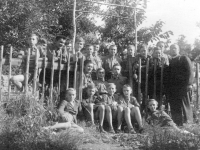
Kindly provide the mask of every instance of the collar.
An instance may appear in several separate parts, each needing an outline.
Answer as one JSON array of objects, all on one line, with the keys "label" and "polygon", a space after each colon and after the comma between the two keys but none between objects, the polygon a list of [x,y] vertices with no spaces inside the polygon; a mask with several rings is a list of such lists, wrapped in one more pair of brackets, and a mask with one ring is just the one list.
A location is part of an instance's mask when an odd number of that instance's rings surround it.
[{"label": "collar", "polygon": [[111,77],[116,80],[121,78],[121,74],[117,75],[112,74],[114,75]]}]

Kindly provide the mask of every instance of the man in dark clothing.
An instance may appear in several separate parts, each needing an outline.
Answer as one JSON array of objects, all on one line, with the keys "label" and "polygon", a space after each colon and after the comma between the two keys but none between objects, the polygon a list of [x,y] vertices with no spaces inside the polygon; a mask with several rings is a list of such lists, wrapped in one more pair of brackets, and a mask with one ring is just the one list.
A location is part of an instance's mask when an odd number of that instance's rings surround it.
[{"label": "man in dark clothing", "polygon": [[171,109],[172,118],[177,125],[183,125],[183,123],[192,123],[193,121],[193,117],[191,105],[190,106],[191,100],[191,92],[192,88],[193,76],[192,67],[190,59],[186,56],[180,56],[179,53],[179,46],[176,44],[174,44],[170,46],[170,51],[172,58],[170,61],[169,68],[168,76],[169,82],[168,90],[169,92],[169,102]]}]

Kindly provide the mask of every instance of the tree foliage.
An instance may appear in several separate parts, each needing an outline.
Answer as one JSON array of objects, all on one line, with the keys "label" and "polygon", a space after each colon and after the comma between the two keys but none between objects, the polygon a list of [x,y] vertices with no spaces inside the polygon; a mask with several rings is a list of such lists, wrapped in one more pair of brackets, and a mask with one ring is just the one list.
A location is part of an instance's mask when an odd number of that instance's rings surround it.
[{"label": "tree foliage", "polygon": [[[35,32],[46,38],[51,41],[56,34],[62,34],[70,37],[73,31],[72,18],[73,0],[13,0],[1,0],[0,5],[0,34],[2,35],[0,38],[0,44],[3,45],[11,44],[18,48],[22,47],[26,44],[27,38],[31,32]],[[95,26],[93,22],[88,18],[89,14],[87,13],[80,14],[78,11],[76,15],[80,17],[76,20],[77,26],[77,33],[88,33],[95,30]],[[82,10],[86,9],[88,11],[94,10],[98,10],[99,6],[93,6],[93,4],[88,4],[81,0],[77,0],[77,9]]]}]

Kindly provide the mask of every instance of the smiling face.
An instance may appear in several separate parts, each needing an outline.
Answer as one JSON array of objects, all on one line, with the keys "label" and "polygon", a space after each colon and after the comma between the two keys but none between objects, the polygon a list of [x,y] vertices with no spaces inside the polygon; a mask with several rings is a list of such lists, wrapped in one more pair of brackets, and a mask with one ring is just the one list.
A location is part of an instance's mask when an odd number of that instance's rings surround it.
[{"label": "smiling face", "polygon": [[76,97],[76,92],[71,90],[72,91],[68,91],[66,95],[67,101],[70,102],[74,101]]},{"label": "smiling face", "polygon": [[109,51],[109,52],[111,56],[115,56],[117,52],[117,47],[115,46],[110,46]]},{"label": "smiling face", "polygon": [[107,91],[109,94],[109,95],[113,96],[116,91],[116,86],[114,85],[109,85],[111,86],[107,87]]},{"label": "smiling face", "polygon": [[88,63],[87,65],[86,63],[85,69],[85,73],[92,73],[92,72],[94,65],[92,63]]},{"label": "smiling face", "polygon": [[131,93],[132,93],[132,89],[129,87],[124,87],[123,89],[123,93],[125,97],[130,97]]},{"label": "smiling face", "polygon": [[87,91],[87,95],[90,97],[94,96],[94,95],[96,91],[96,89],[94,88],[88,88]]},{"label": "smiling face", "polygon": [[61,38],[57,40],[55,44],[56,44],[57,48],[60,49],[64,47],[66,42],[66,39]]},{"label": "smiling face", "polygon": [[75,51],[77,52],[81,51],[81,48],[82,50],[84,46],[84,42],[80,41],[79,41],[75,43]]},{"label": "smiling face", "polygon": [[98,52],[100,47],[99,45],[94,45],[94,52]]},{"label": "smiling face", "polygon": [[148,108],[149,108],[151,112],[155,112],[158,106],[158,103],[155,101],[150,101],[148,104]]},{"label": "smiling face", "polygon": [[87,46],[86,51],[87,55],[92,55],[94,51],[94,47],[92,46]]}]

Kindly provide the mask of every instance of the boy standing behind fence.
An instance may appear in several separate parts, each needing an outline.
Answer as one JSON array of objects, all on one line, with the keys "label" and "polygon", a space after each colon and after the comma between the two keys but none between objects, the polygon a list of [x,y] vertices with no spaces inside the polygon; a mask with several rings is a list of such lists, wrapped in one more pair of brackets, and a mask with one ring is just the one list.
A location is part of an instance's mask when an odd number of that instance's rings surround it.
[{"label": "boy standing behind fence", "polygon": [[104,57],[103,63],[103,67],[105,70],[106,74],[105,79],[106,77],[106,80],[110,79],[112,75],[112,69],[115,64],[121,64],[122,60],[118,57],[116,56],[117,50],[117,46],[115,45],[111,45],[109,48],[109,57],[108,55],[105,59]]},{"label": "boy standing behind fence", "polygon": [[[30,51],[30,60],[34,60],[35,59],[36,51],[38,54],[38,58],[42,57],[43,56],[41,47],[36,44],[38,44],[39,36],[34,33],[33,35],[32,33],[28,40],[29,48],[31,48]],[[23,75],[16,75],[12,77],[11,77],[10,81],[19,89],[17,90],[23,91],[23,86],[25,79],[25,74],[21,74]],[[28,50],[28,48],[25,49],[25,50],[21,52],[23,56],[23,61],[24,61],[21,67],[23,67],[22,70],[23,68],[23,73],[25,73],[26,65],[25,67],[26,63],[26,58]],[[35,69],[31,68],[29,70],[29,77],[28,81],[30,82],[33,78],[34,74],[34,70]]]}]

